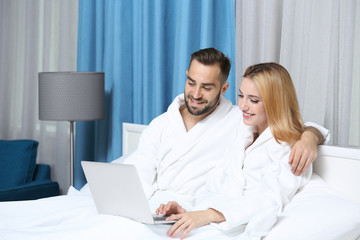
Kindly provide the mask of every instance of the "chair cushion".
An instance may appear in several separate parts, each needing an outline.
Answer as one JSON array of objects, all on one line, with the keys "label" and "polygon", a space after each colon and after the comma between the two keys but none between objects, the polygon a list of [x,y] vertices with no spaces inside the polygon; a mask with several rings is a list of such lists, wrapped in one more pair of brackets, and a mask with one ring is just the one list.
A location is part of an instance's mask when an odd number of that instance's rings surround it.
[{"label": "chair cushion", "polygon": [[46,180],[38,180],[19,186],[8,189],[6,189],[0,190],[0,202],[5,201],[15,201],[30,200],[34,200],[42,198],[55,196],[59,195],[59,186],[57,182],[54,182],[49,179],[44,179]]},{"label": "chair cushion", "polygon": [[0,140],[0,189],[18,186],[32,181],[35,168],[36,164],[36,158],[37,154],[38,142],[33,140]]}]

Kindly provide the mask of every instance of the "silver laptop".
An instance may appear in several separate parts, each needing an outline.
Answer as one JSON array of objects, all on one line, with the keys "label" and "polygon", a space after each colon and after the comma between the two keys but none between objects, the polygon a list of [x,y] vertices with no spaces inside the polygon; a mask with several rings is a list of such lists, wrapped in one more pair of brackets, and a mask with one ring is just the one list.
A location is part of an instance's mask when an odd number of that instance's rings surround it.
[{"label": "silver laptop", "polygon": [[135,166],[131,165],[99,162],[82,161],[81,163],[94,201],[97,209],[98,213],[103,214],[117,215],[135,220],[142,223],[151,224],[168,224],[174,222],[165,221],[166,216],[152,214],[144,192]]}]

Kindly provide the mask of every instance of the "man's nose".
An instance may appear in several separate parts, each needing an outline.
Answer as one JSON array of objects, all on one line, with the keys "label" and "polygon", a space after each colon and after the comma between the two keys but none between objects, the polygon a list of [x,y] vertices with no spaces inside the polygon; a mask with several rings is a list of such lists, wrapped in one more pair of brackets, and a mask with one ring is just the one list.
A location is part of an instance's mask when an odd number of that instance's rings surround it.
[{"label": "man's nose", "polygon": [[202,96],[201,87],[196,87],[196,89],[195,89],[193,97],[196,98],[201,98]]}]

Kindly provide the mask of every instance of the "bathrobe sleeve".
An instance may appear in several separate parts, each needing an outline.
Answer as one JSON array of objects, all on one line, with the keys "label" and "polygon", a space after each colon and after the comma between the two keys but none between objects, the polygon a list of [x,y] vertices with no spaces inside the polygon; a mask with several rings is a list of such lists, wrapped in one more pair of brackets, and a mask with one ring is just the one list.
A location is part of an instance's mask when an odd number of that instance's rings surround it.
[{"label": "bathrobe sleeve", "polygon": [[310,126],[314,127],[319,130],[321,134],[322,134],[324,139],[324,143],[322,144],[329,144],[330,139],[331,135],[330,137],[330,131],[322,126],[318,124],[311,122],[307,122],[303,125],[306,126]]},{"label": "bathrobe sleeve", "polygon": [[127,157],[124,162],[126,164],[131,164],[136,166],[138,173],[144,189],[145,194],[148,199],[153,195],[157,188],[156,184],[157,166],[157,158],[158,150],[160,146],[160,142],[163,125],[163,114],[152,121],[146,129],[142,132],[137,150]]}]

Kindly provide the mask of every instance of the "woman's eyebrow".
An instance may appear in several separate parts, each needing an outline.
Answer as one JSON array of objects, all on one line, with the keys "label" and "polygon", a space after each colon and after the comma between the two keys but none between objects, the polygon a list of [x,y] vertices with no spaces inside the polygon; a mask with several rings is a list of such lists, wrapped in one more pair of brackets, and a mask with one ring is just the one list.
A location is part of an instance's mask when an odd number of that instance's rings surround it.
[{"label": "woman's eyebrow", "polygon": [[[253,98],[257,98],[261,100],[261,97],[254,95],[246,95]],[[243,94],[241,90],[239,88],[239,93],[242,94]]]},{"label": "woman's eyebrow", "polygon": [[250,97],[261,99],[261,97],[254,95],[247,95]]}]

